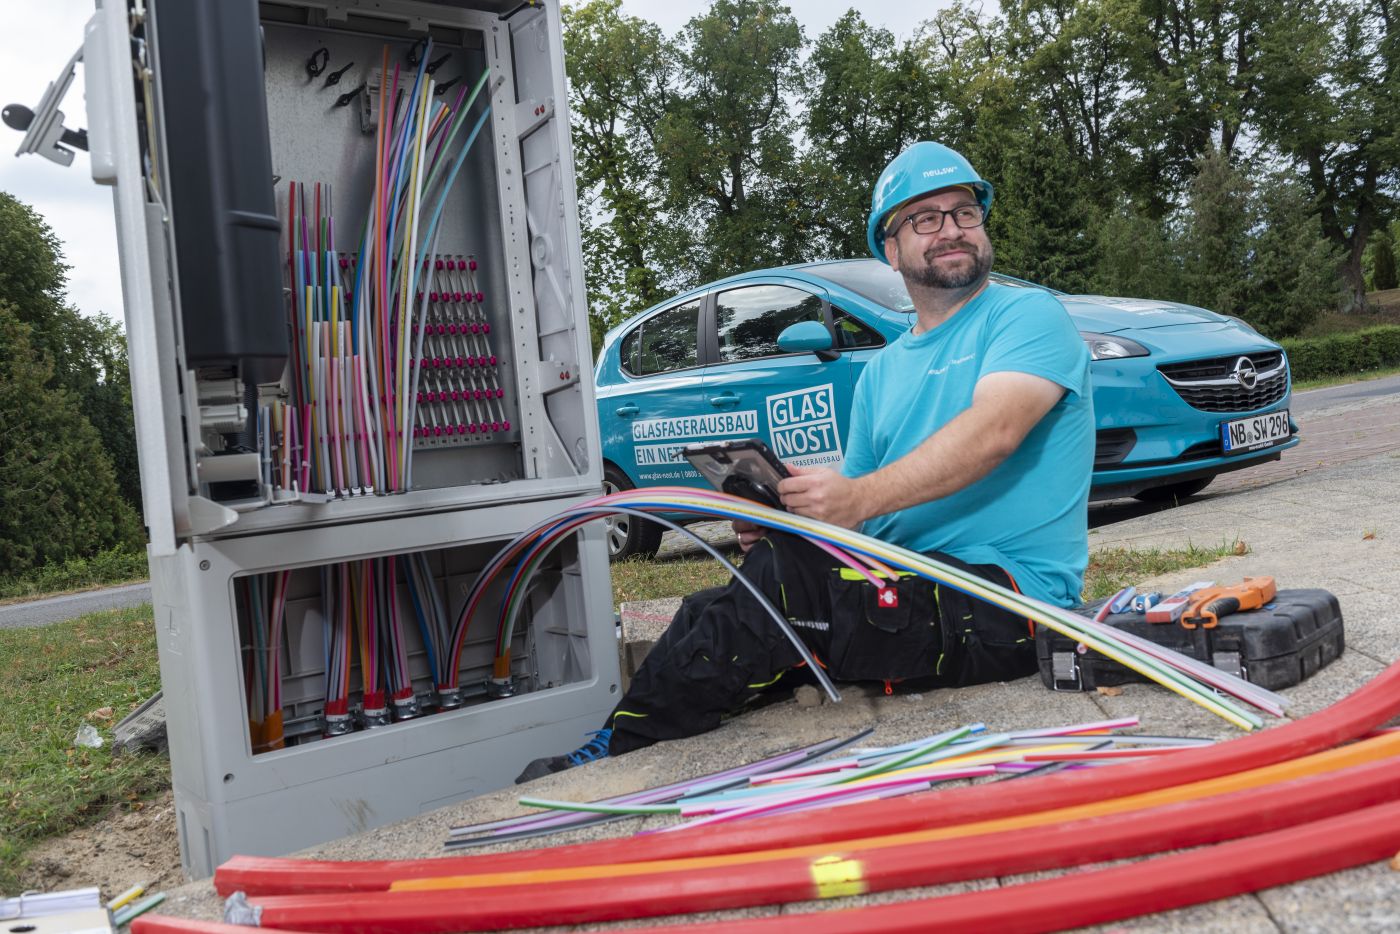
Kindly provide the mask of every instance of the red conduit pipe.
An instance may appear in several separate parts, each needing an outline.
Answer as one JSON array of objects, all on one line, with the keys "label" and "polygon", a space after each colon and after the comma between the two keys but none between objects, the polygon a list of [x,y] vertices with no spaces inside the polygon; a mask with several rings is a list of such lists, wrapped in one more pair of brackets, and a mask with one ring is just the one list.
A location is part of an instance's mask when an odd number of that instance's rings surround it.
[{"label": "red conduit pipe", "polygon": [[[131,934],[250,934],[251,928],[244,926],[216,922],[200,921],[160,915],[143,915],[131,921]],[[320,934],[320,932],[300,932],[284,930],[279,934]]]},{"label": "red conduit pipe", "polygon": [[997,783],[920,793],[899,799],[846,806],[818,820],[808,813],[757,818],[658,835],[628,837],[542,849],[418,860],[323,862],[279,858],[235,856],[215,871],[215,889],[223,896],[242,890],[251,895],[385,890],[391,880],[681,858],[771,848],[775,839],[789,846],[817,844],[997,818],[1013,812],[1058,808],[1203,780],[1307,755],[1364,735],[1400,713],[1400,663],[1395,663],[1341,702],[1303,719],[1231,741],[1142,762],[1118,765],[1109,770],[1062,772],[1019,780],[1015,795]]},{"label": "red conduit pipe", "polygon": [[625,877],[490,888],[267,897],[254,899],[266,928],[295,927],[340,934],[369,929],[379,932],[446,932],[599,922],[763,905],[882,891],[1061,868],[1213,843],[1290,827],[1400,798],[1394,757],[1351,768],[1202,800],[1183,802],[1131,813],[1066,822],[1035,829],[845,853],[836,848],[823,859],[793,858],[751,866],[743,865]]},{"label": "red conduit pipe", "polygon": [[1285,884],[1388,858],[1400,847],[1400,803],[1389,803],[1286,829],[1221,844],[1209,849],[1167,855],[1107,869],[1073,873],[1048,880],[938,898],[852,909],[705,924],[630,929],[631,934],[763,934],[848,934],[854,930],[867,934],[962,934],[969,931],[995,931],[999,934],[1032,934],[1103,923],[1203,903]]}]

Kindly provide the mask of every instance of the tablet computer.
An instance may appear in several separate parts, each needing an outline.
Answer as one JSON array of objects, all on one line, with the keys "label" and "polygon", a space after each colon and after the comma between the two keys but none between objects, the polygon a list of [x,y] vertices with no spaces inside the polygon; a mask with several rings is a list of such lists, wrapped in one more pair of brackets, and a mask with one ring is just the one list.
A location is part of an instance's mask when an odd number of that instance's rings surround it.
[{"label": "tablet computer", "polygon": [[777,487],[780,480],[790,475],[786,468],[762,440],[754,438],[712,442],[705,442],[688,445],[682,449],[682,454],[717,490],[752,500],[775,509],[783,509]]}]

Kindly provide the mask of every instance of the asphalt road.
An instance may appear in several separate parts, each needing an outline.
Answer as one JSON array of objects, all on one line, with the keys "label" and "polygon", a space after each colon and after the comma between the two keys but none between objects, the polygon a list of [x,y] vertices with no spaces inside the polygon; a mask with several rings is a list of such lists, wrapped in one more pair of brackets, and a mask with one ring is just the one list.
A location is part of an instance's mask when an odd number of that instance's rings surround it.
[{"label": "asphalt road", "polygon": [[[1374,432],[1367,432],[1365,450],[1359,450],[1355,433],[1344,430],[1356,424],[1357,413],[1326,415],[1326,409],[1374,397],[1393,397],[1400,403],[1400,375],[1386,378],[1295,393],[1290,407],[1304,434],[1304,444],[1285,455],[1280,462],[1222,476],[1198,498],[1227,494],[1236,489],[1255,486],[1296,475],[1309,468],[1303,458],[1304,449],[1313,463],[1334,462],[1349,449],[1356,448],[1357,457],[1372,453],[1377,445],[1400,447],[1400,430],[1391,438],[1376,438]],[[149,603],[151,597],[149,584],[137,584],[79,593],[29,602],[0,606],[0,629],[42,626],[94,612]],[[1144,504],[1130,498],[1090,505],[1089,524],[1093,528],[1168,508],[1173,506]],[[1314,420],[1308,419],[1313,412],[1325,413]],[[671,550],[663,544],[663,553]]]},{"label": "asphalt road", "polygon": [[95,590],[0,606],[0,629],[36,627],[100,611],[135,606],[151,602],[151,591],[148,583],[139,583],[118,587]]},{"label": "asphalt road", "polygon": [[1306,414],[1336,405],[1356,400],[1400,393],[1400,375],[1300,392],[1293,394],[1290,404],[1290,409],[1295,415]]}]

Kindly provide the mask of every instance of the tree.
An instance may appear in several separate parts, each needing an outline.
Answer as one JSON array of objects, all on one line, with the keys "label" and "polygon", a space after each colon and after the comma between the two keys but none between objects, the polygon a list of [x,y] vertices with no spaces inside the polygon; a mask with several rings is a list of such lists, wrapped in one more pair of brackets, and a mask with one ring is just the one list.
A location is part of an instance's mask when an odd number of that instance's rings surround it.
[{"label": "tree", "polygon": [[1183,226],[1181,247],[1184,293],[1190,303],[1229,315],[1244,315],[1251,228],[1250,212],[1252,189],[1249,182],[1222,152],[1212,148],[1197,160],[1197,174],[1191,182]]},{"label": "tree", "polygon": [[1212,146],[1232,159],[1245,140],[1258,103],[1259,38],[1262,21],[1273,16],[1274,0],[1138,0],[1132,3],[1118,2],[1118,27],[1124,38],[1131,115],[1125,141],[1135,155],[1126,168],[1124,187],[1156,216],[1163,216],[1173,208],[1173,198],[1193,177],[1197,160]]},{"label": "tree", "polygon": [[110,547],[139,545],[140,529],[133,509],[118,496],[116,479],[97,432],[79,410],[76,400],[65,389],[48,386],[53,373],[47,356],[38,352],[30,337],[34,330],[20,319],[18,308],[0,301],[0,574],[19,574],[49,562],[90,555]]},{"label": "tree", "polygon": [[1022,129],[1005,162],[991,219],[991,231],[997,251],[997,268],[1008,273],[1072,293],[1090,292],[1095,277],[1097,238],[1092,231],[1097,214],[1091,185],[1077,173],[1078,163],[1068,152],[1064,139],[1035,124]]},{"label": "tree", "polygon": [[563,8],[567,67],[570,86],[571,125],[576,166],[594,348],[600,345],[602,333],[626,316],[663,298],[652,244],[659,199],[655,185],[655,157],[648,130],[657,113],[664,111],[672,70],[669,46],[657,27],[637,18],[622,15],[620,0],[594,0],[581,6]]},{"label": "tree", "polygon": [[1097,225],[1097,265],[1094,290],[1107,295],[1138,296],[1169,300],[1183,299],[1181,265],[1170,226],[1165,220],[1156,218],[1123,195],[1118,203],[1101,217]]},{"label": "tree", "polygon": [[1072,175],[1094,179],[1102,208],[1112,204],[1113,181],[1123,160],[1129,113],[1125,108],[1128,52],[1115,0],[1009,0],[1005,3],[1007,56],[1016,65],[1018,95],[1042,130],[1057,137],[1059,157],[1072,159],[1076,165]]},{"label": "tree", "polygon": [[809,62],[812,77],[805,123],[806,135],[811,144],[810,200],[810,228],[820,239],[815,251],[834,257],[863,256],[868,250],[865,231],[872,190],[881,168],[909,144],[923,137],[935,116],[929,102],[940,101],[933,85],[934,72],[924,66],[924,52],[914,40],[900,42],[887,30],[872,27],[852,8],[816,40]]},{"label": "tree", "polygon": [[1278,9],[1262,33],[1259,67],[1261,96],[1259,111],[1262,134],[1301,173],[1317,206],[1321,233],[1340,254],[1340,272],[1346,289],[1343,310],[1365,310],[1365,283],[1361,263],[1370,237],[1380,219],[1388,216],[1400,170],[1400,34],[1390,0],[1304,0]]},{"label": "tree", "polygon": [[1327,308],[1336,307],[1340,289],[1336,275],[1337,251],[1320,234],[1316,219],[1317,209],[1306,186],[1293,177],[1285,174],[1266,179],[1259,187],[1252,211],[1255,231],[1251,245],[1251,261],[1245,300],[1245,318],[1274,339],[1298,335]]},{"label": "tree", "polygon": [[123,499],[139,509],[140,491],[125,342],[120,326],[104,315],[85,316],[66,301],[67,269],[59,241],[41,217],[33,209],[6,193],[0,191],[0,301],[9,303],[18,319],[30,328],[30,345],[49,362],[48,388],[65,390],[77,403],[79,411],[98,428],[105,448],[118,473],[118,483]]},{"label": "tree", "polygon": [[690,285],[758,266],[790,262],[803,257],[809,245],[799,211],[811,186],[798,176],[797,121],[792,113],[793,102],[803,90],[798,65],[803,42],[802,30],[787,8],[772,0],[715,0],[709,10],[687,22],[676,45],[677,85],[655,125],[655,144],[660,178],[664,188],[664,218],[655,231],[662,261],[669,266],[675,285]]},{"label": "tree", "polygon": [[1370,289],[1377,291],[1389,290],[1400,287],[1400,277],[1397,277],[1396,246],[1391,230],[1384,228],[1373,236],[1371,243],[1371,272]]}]

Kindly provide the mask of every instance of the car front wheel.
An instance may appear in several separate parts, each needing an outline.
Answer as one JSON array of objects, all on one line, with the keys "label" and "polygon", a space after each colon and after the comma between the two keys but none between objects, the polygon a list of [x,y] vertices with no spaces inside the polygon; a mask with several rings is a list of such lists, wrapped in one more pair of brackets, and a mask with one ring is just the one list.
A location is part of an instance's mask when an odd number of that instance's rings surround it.
[{"label": "car front wheel", "polygon": [[1202,491],[1214,480],[1211,476],[1150,488],[1134,494],[1134,498],[1147,503],[1166,503],[1182,501]]},{"label": "car front wheel", "polygon": [[[620,560],[635,556],[649,558],[655,555],[659,547],[664,529],[659,525],[636,516],[625,514],[615,514],[605,519],[606,535],[609,556],[610,560]],[[633,489],[634,485],[621,471],[611,466],[605,466],[603,483],[604,493],[608,494]]]}]

